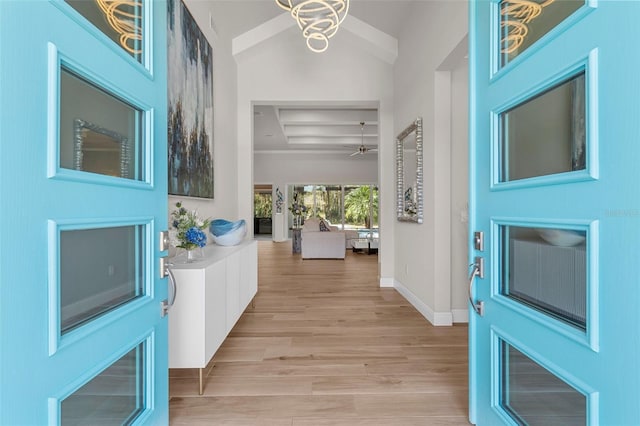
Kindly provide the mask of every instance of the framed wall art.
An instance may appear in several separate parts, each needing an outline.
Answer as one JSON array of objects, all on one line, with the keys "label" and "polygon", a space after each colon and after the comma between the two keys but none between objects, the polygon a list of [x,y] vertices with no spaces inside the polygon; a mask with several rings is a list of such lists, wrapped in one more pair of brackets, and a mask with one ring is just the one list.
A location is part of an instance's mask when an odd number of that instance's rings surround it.
[{"label": "framed wall art", "polygon": [[213,49],[182,0],[168,0],[168,53],[168,181],[169,194],[210,199],[214,197],[213,138]]}]

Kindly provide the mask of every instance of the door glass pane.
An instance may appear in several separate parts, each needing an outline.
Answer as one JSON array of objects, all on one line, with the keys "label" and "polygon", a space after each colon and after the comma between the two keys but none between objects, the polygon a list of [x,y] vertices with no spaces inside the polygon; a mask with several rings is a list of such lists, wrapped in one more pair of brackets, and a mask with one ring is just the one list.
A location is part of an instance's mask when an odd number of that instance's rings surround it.
[{"label": "door glass pane", "polygon": [[61,330],[63,334],[88,321],[142,295],[144,286],[144,227],[140,225],[119,227],[64,231],[60,232],[60,294]]},{"label": "door glass pane", "polygon": [[111,176],[140,180],[144,179],[142,151],[142,112],[65,69],[62,68],[60,86],[60,167]]},{"label": "door glass pane", "polygon": [[145,393],[144,389],[145,377],[145,344],[140,344],[68,397],[61,402],[61,425],[120,425],[131,424],[144,410]]},{"label": "door glass pane", "polygon": [[582,330],[586,330],[586,232],[566,229],[536,228],[509,226],[501,226],[502,248],[502,267],[501,294],[576,327]]},{"label": "door glass pane", "polygon": [[505,112],[500,115],[501,134],[501,172],[500,181],[504,182],[533,177],[580,170],[584,170],[586,166],[586,135],[585,118],[586,114],[585,97],[585,77],[584,72]]},{"label": "door glass pane", "polygon": [[129,0],[125,1],[107,0],[97,0],[93,1],[83,0],[66,0],[66,2],[124,50],[138,61],[142,62],[143,46],[143,0]]},{"label": "door glass pane", "polygon": [[502,0],[500,4],[500,41],[501,67],[506,65],[583,5],[585,0]]},{"label": "door glass pane", "polygon": [[501,345],[501,380],[502,388],[500,394],[502,408],[519,424],[524,425],[559,426],[586,425],[586,397],[568,384],[507,343],[502,340]]}]

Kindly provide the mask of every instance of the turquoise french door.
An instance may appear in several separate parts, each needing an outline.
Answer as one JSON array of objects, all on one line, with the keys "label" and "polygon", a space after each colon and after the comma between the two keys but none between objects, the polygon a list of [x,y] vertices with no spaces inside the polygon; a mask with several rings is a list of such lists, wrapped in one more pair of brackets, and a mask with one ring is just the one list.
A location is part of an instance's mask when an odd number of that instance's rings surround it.
[{"label": "turquoise french door", "polygon": [[470,421],[479,425],[516,424],[539,425],[640,425],[640,309],[640,282],[637,271],[640,254],[640,53],[640,1],[603,0],[535,0],[531,1],[481,0],[470,2],[470,117],[471,235],[477,231],[469,253],[472,264],[470,302]]},{"label": "turquoise french door", "polygon": [[162,317],[161,303],[167,296],[167,283],[160,272],[160,258],[166,255],[159,234],[167,228],[166,124],[166,3],[147,0],[130,2],[61,0],[21,1],[0,1],[0,382],[0,425],[168,424],[167,321]]}]

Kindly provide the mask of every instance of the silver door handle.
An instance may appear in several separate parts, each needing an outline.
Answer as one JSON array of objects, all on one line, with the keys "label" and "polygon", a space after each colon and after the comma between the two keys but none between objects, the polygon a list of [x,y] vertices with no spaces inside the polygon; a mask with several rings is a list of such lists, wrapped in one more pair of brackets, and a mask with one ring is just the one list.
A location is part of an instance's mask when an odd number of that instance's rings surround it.
[{"label": "silver door handle", "polygon": [[175,302],[177,295],[177,283],[174,275],[168,264],[167,269],[170,286],[169,299],[169,307],[173,306]]},{"label": "silver door handle", "polygon": [[480,257],[476,257],[474,263],[469,265],[473,267],[469,276],[469,285],[468,296],[469,302],[476,313],[480,316],[484,316],[484,302],[482,301],[474,302],[472,295],[473,285],[476,276],[483,278],[484,274],[483,268],[484,264],[484,259]]},{"label": "silver door handle", "polygon": [[161,315],[162,317],[166,316],[171,308],[174,304],[177,296],[177,285],[174,274],[170,268],[173,264],[167,263],[165,266],[165,274],[168,278],[168,281],[170,285],[169,290],[169,295],[168,300],[163,300],[161,303]]}]

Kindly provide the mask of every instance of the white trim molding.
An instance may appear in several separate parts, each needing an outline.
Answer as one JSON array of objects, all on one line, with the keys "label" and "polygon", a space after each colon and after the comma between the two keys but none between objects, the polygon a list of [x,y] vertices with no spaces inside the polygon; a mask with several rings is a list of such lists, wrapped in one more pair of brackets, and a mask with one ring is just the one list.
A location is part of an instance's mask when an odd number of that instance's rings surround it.
[{"label": "white trim molding", "polygon": [[469,310],[467,309],[453,309],[452,311],[453,319],[453,323],[468,323],[469,321]]},{"label": "white trim molding", "polygon": [[237,56],[242,52],[251,48],[258,44],[263,42],[288,29],[295,26],[295,22],[288,13],[283,13],[236,37],[232,41],[232,55]]},{"label": "white trim molding", "polygon": [[382,277],[381,279],[380,277],[380,287],[383,288],[394,288],[396,285],[396,281],[392,278],[386,278]]},{"label": "white trim molding", "polygon": [[[393,287],[433,325],[436,326],[449,326],[453,325],[453,316],[452,312],[435,312],[433,309],[423,302],[407,288],[401,283],[393,279]],[[389,285],[384,285],[381,278],[381,287],[392,287]],[[387,284],[386,279],[384,284]]]}]

